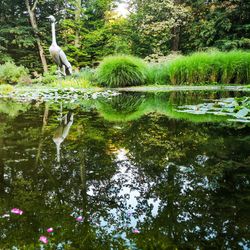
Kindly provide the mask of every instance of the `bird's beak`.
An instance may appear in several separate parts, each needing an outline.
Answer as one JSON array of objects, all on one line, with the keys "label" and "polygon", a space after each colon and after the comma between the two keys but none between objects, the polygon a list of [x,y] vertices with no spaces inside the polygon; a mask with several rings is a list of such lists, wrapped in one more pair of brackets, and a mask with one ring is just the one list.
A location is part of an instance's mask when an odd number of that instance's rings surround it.
[{"label": "bird's beak", "polygon": [[49,15],[48,17],[45,18],[50,19]]}]

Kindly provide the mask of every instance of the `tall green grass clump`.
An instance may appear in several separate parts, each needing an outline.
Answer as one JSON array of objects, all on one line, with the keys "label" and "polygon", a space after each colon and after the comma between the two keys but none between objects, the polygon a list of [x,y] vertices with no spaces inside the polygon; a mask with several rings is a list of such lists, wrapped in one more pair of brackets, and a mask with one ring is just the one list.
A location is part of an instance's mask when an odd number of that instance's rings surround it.
[{"label": "tall green grass clump", "polygon": [[97,69],[97,73],[96,74],[98,82],[103,86],[108,87],[118,87],[135,86],[142,85],[146,83],[147,75],[147,64],[143,60],[136,57],[124,55],[120,55],[116,56],[110,56],[104,59]]},{"label": "tall green grass clump", "polygon": [[250,52],[238,51],[224,52],[214,51],[212,52],[198,52],[186,57],[182,57],[162,66],[162,70],[160,72],[160,76],[158,81],[169,83],[176,85],[186,84],[191,85],[199,83],[204,84],[218,83],[223,84],[246,84],[250,83]]}]

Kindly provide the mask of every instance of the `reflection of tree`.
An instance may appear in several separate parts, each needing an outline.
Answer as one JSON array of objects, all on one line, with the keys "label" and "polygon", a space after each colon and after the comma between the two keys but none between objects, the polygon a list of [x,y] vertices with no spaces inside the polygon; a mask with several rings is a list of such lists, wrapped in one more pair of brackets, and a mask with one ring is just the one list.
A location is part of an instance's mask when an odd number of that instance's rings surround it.
[{"label": "reflection of tree", "polygon": [[[46,234],[45,229],[52,226],[55,230],[54,236],[50,238],[50,248],[54,250],[59,243],[64,244],[65,249],[124,249],[129,248],[150,249],[214,249],[237,248],[239,242],[249,239],[249,194],[250,190],[249,155],[247,151],[249,147],[248,129],[225,128],[212,124],[196,124],[181,120],[169,119],[165,115],[170,106],[168,100],[177,98],[167,94],[148,95],[142,100],[140,94],[138,102],[128,111],[123,111],[128,115],[143,107],[143,115],[136,120],[129,120],[124,126],[117,128],[93,111],[89,113],[87,108],[77,108],[73,111],[75,115],[74,124],[62,146],[63,151],[60,169],[55,159],[54,143],[51,139],[58,124],[57,116],[59,108],[54,104],[50,104],[50,114],[48,123],[42,125],[42,120],[37,120],[37,116],[44,117],[43,107],[34,108],[15,118],[15,122],[9,122],[3,131],[0,142],[8,149],[7,154],[0,152],[5,165],[4,172],[6,196],[0,200],[0,213],[6,213],[11,207],[19,207],[25,211],[22,217],[12,216],[10,220],[1,218],[0,227],[5,230],[0,235],[0,248],[11,249],[13,245],[30,250],[38,246],[38,239],[41,234]],[[44,142],[40,149],[39,162],[35,165],[38,141]],[[73,216],[83,215],[85,219],[83,223],[78,223]],[[142,234],[135,235],[130,232],[133,227],[138,227]],[[65,104],[64,109],[67,114],[68,110]],[[136,101],[135,95],[130,99]],[[129,210],[133,215],[127,215]]]},{"label": "reflection of tree", "polygon": [[223,92],[220,95],[218,92],[212,93],[206,93],[201,96],[201,93],[195,94],[188,92],[172,92],[170,93],[157,93],[151,94],[129,93],[125,93],[121,95],[115,96],[109,99],[102,99],[96,103],[96,107],[98,111],[105,120],[112,122],[126,122],[136,120],[148,114],[153,113],[162,114],[170,118],[185,120],[198,123],[213,122],[221,122],[226,120],[227,118],[223,116],[218,116],[211,114],[194,114],[182,112],[178,112],[174,109],[180,105],[193,104],[197,104],[202,102],[206,99],[215,97],[226,96]]},{"label": "reflection of tree", "polygon": [[[223,132],[212,126],[198,126],[184,122],[177,122],[158,116],[149,116],[135,122],[124,132],[127,136],[121,142],[121,146],[127,148],[129,159],[139,168],[140,174],[146,183],[155,183],[142,196],[141,204],[137,208],[138,212],[148,214],[147,218],[141,226],[146,235],[137,242],[138,246],[142,248],[147,245],[149,249],[165,249],[169,247],[179,246],[185,248],[202,248],[206,247],[225,248],[229,245],[235,248],[240,240],[237,235],[246,235],[249,228],[248,224],[241,221],[246,215],[244,211],[237,211],[241,206],[246,208],[246,201],[238,205],[235,200],[240,200],[239,190],[249,192],[249,172],[246,167],[249,160],[248,155],[244,149],[249,147],[246,141],[236,144],[232,141],[237,139],[237,131],[232,129]],[[161,201],[161,209],[155,218],[151,215],[152,207],[146,202],[150,198]],[[222,187],[228,183],[227,192]],[[233,164],[229,165],[232,158],[234,158]],[[233,199],[235,192],[237,199]],[[224,239],[227,234],[227,243]],[[142,178],[136,181],[141,182]],[[235,171],[233,166],[237,166]],[[153,245],[148,245],[150,241]],[[246,197],[247,193],[242,196]]]}]

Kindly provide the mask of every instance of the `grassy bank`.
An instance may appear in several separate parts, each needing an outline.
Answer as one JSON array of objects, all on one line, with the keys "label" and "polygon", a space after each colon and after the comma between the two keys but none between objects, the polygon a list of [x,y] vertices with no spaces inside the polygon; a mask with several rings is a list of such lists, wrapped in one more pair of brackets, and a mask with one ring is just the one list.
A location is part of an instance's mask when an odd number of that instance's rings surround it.
[{"label": "grassy bank", "polygon": [[150,64],[146,65],[138,58],[127,56],[115,56],[106,58],[99,67],[96,79],[102,86],[115,87],[119,87],[136,86],[144,84],[185,85],[227,84],[250,84],[250,52],[239,51],[223,52],[216,51],[214,52],[201,52],[192,54],[188,56],[183,56],[166,63],[158,64]]},{"label": "grassy bank", "polygon": [[[187,85],[245,85],[250,84],[250,52],[242,51],[221,52],[217,51],[211,52],[199,52],[186,56],[178,56],[178,57],[159,64],[148,64],[141,59],[133,56],[126,55],[110,56],[105,58],[101,63],[97,69],[85,68],[74,74],[65,78],[58,78],[53,71],[42,76],[40,75],[32,80],[27,69],[17,66],[12,63],[6,63],[0,66],[0,85],[8,84],[15,85],[19,83],[26,85],[33,85],[42,84],[48,87],[52,87],[65,88],[69,87],[78,88],[89,88],[97,86],[115,88],[136,86],[149,85]],[[9,91],[9,87],[3,86],[1,90]]]},{"label": "grassy bank", "polygon": [[250,81],[250,53],[241,51],[221,52],[216,51],[211,53],[195,53],[189,56],[179,58],[170,63],[161,65],[159,69],[158,75],[156,77],[156,83],[168,82],[173,85],[183,85],[181,84],[193,85],[198,83],[207,84],[215,83],[224,84],[248,84]]}]

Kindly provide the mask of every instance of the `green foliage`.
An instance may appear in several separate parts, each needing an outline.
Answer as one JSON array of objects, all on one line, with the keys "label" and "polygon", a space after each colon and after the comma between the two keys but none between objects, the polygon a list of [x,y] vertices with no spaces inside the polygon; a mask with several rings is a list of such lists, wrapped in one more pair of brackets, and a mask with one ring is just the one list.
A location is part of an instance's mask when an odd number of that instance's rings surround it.
[{"label": "green foliage", "polygon": [[0,66],[0,84],[15,84],[21,82],[19,81],[23,81],[22,78],[25,79],[28,75],[28,69],[22,66],[17,66],[13,63],[12,62],[8,62]]},{"label": "green foliage", "polygon": [[71,88],[69,87],[78,88],[87,88],[91,86],[90,81],[88,80],[84,77],[76,77],[78,78],[71,77],[67,77],[64,79],[59,79],[54,81],[50,84],[48,85],[55,87],[57,87],[62,88],[60,87],[67,88]]},{"label": "green foliage", "polygon": [[43,77],[42,77],[34,81],[37,82],[45,84],[49,84],[52,83],[57,80],[57,76],[54,74],[50,72],[46,72],[48,73],[44,73]]},{"label": "green foliage", "polygon": [[131,56],[120,55],[116,56],[112,56],[105,58],[98,68],[97,71],[97,79],[103,86],[114,87],[119,87],[132,86],[141,85],[146,83],[147,73],[147,67],[146,63],[142,60],[138,58]]},{"label": "green foliage", "polygon": [[14,87],[12,85],[6,84],[1,84],[0,87],[0,94],[3,94],[4,95],[9,93],[13,91],[14,91]]},{"label": "green foliage", "polygon": [[[20,113],[25,112],[29,109],[30,105],[27,103],[19,103],[13,100],[9,100],[11,99],[7,100],[0,100],[0,113],[2,114],[6,114],[8,116],[13,118],[19,115]],[[0,85],[0,86],[4,86],[2,85]]]},{"label": "green foliage", "polygon": [[188,13],[189,11],[187,7],[172,0],[162,0],[164,1],[156,0],[158,1],[151,0],[143,1],[137,0],[133,2],[134,8],[136,9],[136,13],[132,14],[130,19],[132,32],[132,40],[133,52],[139,56],[147,56],[151,54],[162,54],[166,55],[171,49],[170,43],[173,36],[173,29],[179,28],[181,26],[185,26],[187,22],[189,14]]},{"label": "green foliage", "polygon": [[166,83],[170,80],[170,83],[175,85],[184,84],[211,83],[234,84],[248,84],[250,81],[250,53],[241,51],[222,52],[218,52],[202,53],[195,53],[189,56],[184,57],[177,59],[170,63],[165,65],[161,65],[160,75],[158,79],[158,83]]},{"label": "green foliage", "polygon": [[185,2],[191,7],[190,12],[191,12],[190,19],[187,26],[182,29],[181,49],[188,52],[192,51],[201,50],[208,47],[216,47],[222,50],[228,50],[240,48],[245,49],[249,48],[250,24],[249,26],[250,18],[249,14],[250,10],[250,1],[233,1],[227,0],[219,1],[221,0],[206,1],[206,2],[198,0],[192,1],[186,0]]}]

